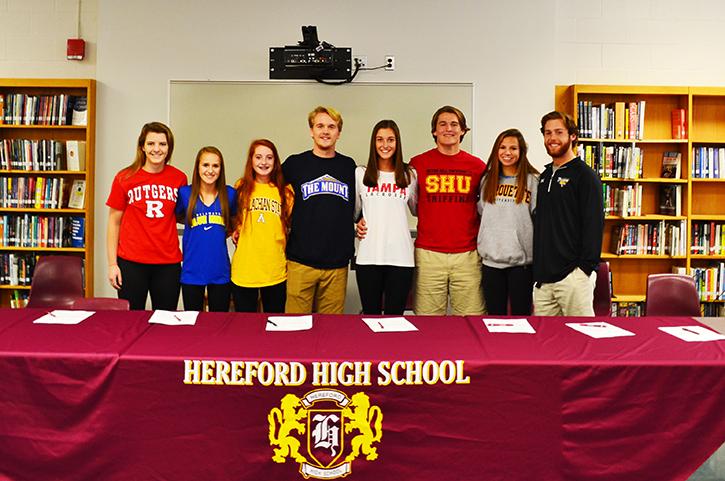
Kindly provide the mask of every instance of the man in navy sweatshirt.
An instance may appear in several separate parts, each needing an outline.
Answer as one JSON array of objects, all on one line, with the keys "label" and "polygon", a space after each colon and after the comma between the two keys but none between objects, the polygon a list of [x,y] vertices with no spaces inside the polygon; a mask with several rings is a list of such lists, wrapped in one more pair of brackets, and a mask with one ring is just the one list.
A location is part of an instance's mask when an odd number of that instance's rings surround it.
[{"label": "man in navy sweatshirt", "polygon": [[576,122],[565,113],[555,111],[547,114],[541,119],[541,130],[547,152],[552,158],[552,163],[547,165],[540,178],[534,224],[534,315],[549,316],[594,316],[593,305],[593,293],[596,280],[596,272],[600,259],[604,221],[601,182],[596,173],[581,159],[574,154],[578,133]]}]

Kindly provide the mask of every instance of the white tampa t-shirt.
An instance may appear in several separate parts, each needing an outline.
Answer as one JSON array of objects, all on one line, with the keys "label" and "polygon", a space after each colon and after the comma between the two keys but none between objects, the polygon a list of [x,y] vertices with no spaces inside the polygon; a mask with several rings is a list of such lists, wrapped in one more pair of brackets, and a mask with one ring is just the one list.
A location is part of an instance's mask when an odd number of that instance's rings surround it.
[{"label": "white tampa t-shirt", "polygon": [[407,211],[410,205],[412,211],[417,201],[416,181],[414,172],[409,186],[401,189],[396,185],[394,172],[379,172],[377,187],[368,187],[362,183],[366,167],[358,166],[355,173],[356,180],[357,208],[362,209],[362,213],[367,225],[367,233],[365,238],[360,241],[356,260],[356,264],[371,265],[389,265],[405,267],[414,267],[414,249],[408,223]]}]

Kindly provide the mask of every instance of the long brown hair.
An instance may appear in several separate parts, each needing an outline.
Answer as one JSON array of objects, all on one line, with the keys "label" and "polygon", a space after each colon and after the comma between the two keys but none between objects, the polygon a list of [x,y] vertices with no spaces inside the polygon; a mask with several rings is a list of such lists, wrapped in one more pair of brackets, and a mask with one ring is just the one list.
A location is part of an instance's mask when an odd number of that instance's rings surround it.
[{"label": "long brown hair", "polygon": [[165,160],[165,165],[171,162],[172,155],[174,148],[174,139],[173,134],[169,127],[160,122],[150,122],[143,125],[137,141],[135,158],[132,164],[125,168],[127,178],[135,173],[143,167],[146,161],[146,155],[143,149],[147,135],[151,133],[165,134],[167,140],[168,150]]},{"label": "long brown hair", "polygon": [[221,209],[221,214],[225,225],[228,229],[230,225],[230,214],[228,194],[226,186],[224,160],[221,151],[217,148],[213,146],[205,146],[200,149],[196,156],[192,177],[191,190],[186,218],[188,227],[192,225],[192,221],[201,188],[201,177],[199,173],[199,168],[202,156],[205,153],[216,155],[220,161],[220,172],[215,184]]},{"label": "long brown hair", "polygon": [[369,157],[363,180],[364,185],[371,187],[376,187],[378,183],[379,172],[378,169],[378,158],[376,146],[376,138],[379,130],[387,128],[394,132],[396,143],[396,148],[393,156],[396,185],[401,188],[406,188],[410,183],[411,179],[410,168],[403,160],[401,137],[399,129],[394,120],[381,120],[373,127],[370,143]]},{"label": "long brown hair", "polygon": [[270,177],[270,184],[276,187],[280,196],[281,210],[280,216],[285,236],[290,225],[290,214],[289,210],[290,200],[288,196],[291,195],[288,188],[282,172],[280,157],[276,148],[273,142],[267,139],[256,139],[251,142],[248,152],[246,165],[242,177],[234,184],[237,191],[237,213],[235,221],[235,228],[243,227],[250,205],[251,196],[254,189],[255,181],[255,173],[253,167],[253,158],[255,151],[258,146],[263,146],[267,147],[272,151],[274,159],[274,163]]},{"label": "long brown hair", "polygon": [[501,171],[499,156],[498,152],[501,144],[505,138],[510,137],[517,139],[519,147],[519,158],[516,172],[517,182],[516,203],[519,204],[524,200],[526,194],[528,178],[528,174],[538,174],[538,172],[530,163],[527,157],[528,148],[525,140],[521,132],[517,129],[507,129],[499,134],[494,143],[488,160],[486,177],[484,178],[481,196],[484,201],[490,203],[494,204],[499,185],[499,179]]}]

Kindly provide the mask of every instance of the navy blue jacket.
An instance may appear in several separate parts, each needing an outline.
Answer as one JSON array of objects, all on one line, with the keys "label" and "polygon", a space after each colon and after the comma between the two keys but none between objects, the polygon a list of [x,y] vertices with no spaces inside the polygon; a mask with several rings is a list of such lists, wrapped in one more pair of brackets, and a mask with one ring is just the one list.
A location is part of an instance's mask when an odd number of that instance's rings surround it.
[{"label": "navy blue jacket", "polygon": [[599,266],[604,222],[602,184],[596,173],[577,156],[553,172],[553,163],[548,164],[540,177],[536,209],[534,215],[534,252],[533,273],[535,282],[546,283],[558,282],[578,267],[588,275]]}]

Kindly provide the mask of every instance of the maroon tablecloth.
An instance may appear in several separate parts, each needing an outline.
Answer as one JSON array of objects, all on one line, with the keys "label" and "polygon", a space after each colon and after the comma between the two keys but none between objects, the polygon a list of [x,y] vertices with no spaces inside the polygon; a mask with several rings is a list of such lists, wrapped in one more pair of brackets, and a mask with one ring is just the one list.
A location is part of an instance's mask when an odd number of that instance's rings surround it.
[{"label": "maroon tablecloth", "polygon": [[[367,422],[371,436],[365,439],[360,428],[347,433],[339,424],[338,449],[314,446],[312,414],[302,421],[307,432],[291,432],[308,464],[338,466],[360,439],[376,449],[377,459],[366,459],[365,451],[351,459],[349,480],[644,480],[685,480],[725,439],[725,342],[686,343],[657,330],[657,326],[695,324],[691,319],[663,318],[613,319],[609,321],[638,334],[633,337],[594,340],[563,325],[576,319],[529,318],[538,334],[489,334],[479,318],[443,317],[410,317],[418,332],[374,334],[357,316],[316,316],[311,331],[266,332],[263,315],[201,314],[195,326],[172,327],[146,324],[150,312],[101,312],[76,326],[33,325],[32,320],[44,311],[0,310],[0,479],[27,480],[147,480],[301,480],[300,465],[285,453],[272,460],[280,445],[270,442],[270,424],[277,435],[283,399],[301,400],[309,392],[332,391],[358,405],[361,397],[370,401]],[[247,385],[211,384],[201,384],[201,372],[190,368],[196,362],[254,361],[302,366],[308,377],[301,385],[263,385],[259,377]],[[439,376],[438,382],[396,385],[383,374],[397,361],[432,361],[427,366],[464,366],[459,378],[470,382],[445,384]],[[330,385],[321,378],[313,385],[315,367],[344,362],[369,362],[369,385]],[[343,414],[327,405],[313,403],[309,412]],[[346,425],[361,427],[351,418],[345,418]],[[380,428],[374,423],[382,412]]]}]

